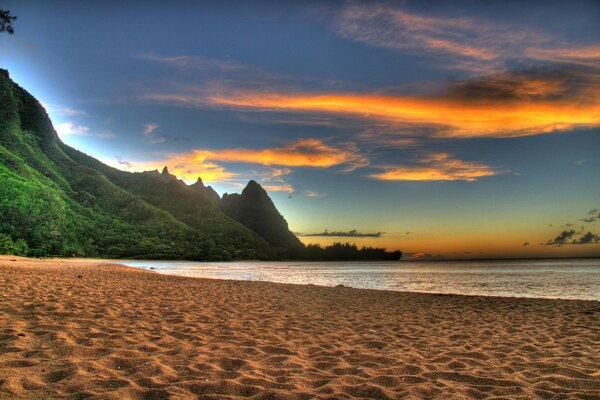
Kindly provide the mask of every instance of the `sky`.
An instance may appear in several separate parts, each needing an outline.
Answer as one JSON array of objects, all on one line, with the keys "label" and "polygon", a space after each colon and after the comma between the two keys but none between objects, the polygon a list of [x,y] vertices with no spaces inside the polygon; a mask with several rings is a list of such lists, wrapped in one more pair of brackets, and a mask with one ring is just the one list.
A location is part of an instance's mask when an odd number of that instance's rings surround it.
[{"label": "sky", "polygon": [[600,256],[600,3],[593,1],[452,1],[351,2],[339,1],[242,2],[144,1],[2,1],[2,7],[17,16],[14,35],[0,34],[0,67],[8,70],[14,80],[43,102],[62,141],[121,170],[137,171],[167,168],[188,184],[200,177],[222,194],[241,191],[250,178],[261,183],[302,242],[326,244],[338,241],[402,250],[408,259]]}]

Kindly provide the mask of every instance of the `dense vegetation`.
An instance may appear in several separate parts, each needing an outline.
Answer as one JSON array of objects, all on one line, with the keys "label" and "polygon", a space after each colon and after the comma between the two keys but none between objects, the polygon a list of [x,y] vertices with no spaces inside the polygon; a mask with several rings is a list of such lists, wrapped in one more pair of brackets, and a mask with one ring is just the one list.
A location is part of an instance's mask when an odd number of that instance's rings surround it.
[{"label": "dense vegetation", "polygon": [[[44,110],[34,98],[9,79],[6,71],[0,74],[0,230],[13,244],[25,242],[28,249],[20,252],[32,256],[59,256],[120,257],[170,259],[219,260],[278,257],[279,253],[258,235],[220,212],[213,206],[193,195],[183,196],[166,183],[153,187],[151,179],[141,179],[135,184],[128,181],[119,181],[119,173],[140,177],[144,174],[129,174],[115,170],[67,146],[59,140]],[[197,205],[178,213],[166,206],[175,198],[179,199],[172,208],[186,202],[191,204],[198,200]],[[174,194],[169,198],[160,198],[161,192]]]},{"label": "dense vegetation", "polygon": [[202,182],[189,186],[178,180],[165,169],[162,173],[155,171],[134,174],[114,169],[66,145],[59,140],[43,107],[28,93],[10,80],[6,71],[0,69],[0,254],[13,254],[40,257],[54,256],[210,260],[299,258],[310,259],[390,259],[392,254],[380,249],[358,249],[354,246],[337,244],[323,249],[312,246],[304,247],[289,230],[286,221],[279,213],[265,191],[252,180],[240,195],[227,195],[222,199],[209,187],[205,187]]},{"label": "dense vegetation", "polygon": [[335,261],[366,260],[400,260],[402,256],[401,251],[388,252],[384,249],[380,248],[364,247],[359,249],[356,245],[348,243],[335,243],[331,245],[323,247],[317,244],[310,244],[305,247],[290,252],[289,257],[302,260],[321,261]]}]

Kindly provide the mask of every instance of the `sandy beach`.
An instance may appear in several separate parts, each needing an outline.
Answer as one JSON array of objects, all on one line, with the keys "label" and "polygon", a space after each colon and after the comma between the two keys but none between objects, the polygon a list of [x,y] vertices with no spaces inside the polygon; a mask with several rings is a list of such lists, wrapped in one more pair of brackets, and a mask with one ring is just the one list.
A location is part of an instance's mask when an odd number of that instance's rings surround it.
[{"label": "sandy beach", "polygon": [[345,399],[600,399],[600,302],[438,295],[268,283],[213,280],[168,276],[121,266],[77,261],[42,261],[5,257],[0,259],[0,399],[96,398],[109,399],[225,399],[241,398],[268,399]]}]

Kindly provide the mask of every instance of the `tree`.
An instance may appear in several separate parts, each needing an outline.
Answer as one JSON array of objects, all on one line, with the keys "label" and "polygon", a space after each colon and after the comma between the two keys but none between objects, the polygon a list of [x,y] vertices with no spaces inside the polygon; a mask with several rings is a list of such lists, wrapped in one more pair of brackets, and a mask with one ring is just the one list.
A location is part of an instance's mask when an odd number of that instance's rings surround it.
[{"label": "tree", "polygon": [[10,11],[6,10],[0,10],[0,32],[8,32],[9,34],[13,34],[14,32],[13,21],[17,19],[16,15],[15,17],[10,15]]}]

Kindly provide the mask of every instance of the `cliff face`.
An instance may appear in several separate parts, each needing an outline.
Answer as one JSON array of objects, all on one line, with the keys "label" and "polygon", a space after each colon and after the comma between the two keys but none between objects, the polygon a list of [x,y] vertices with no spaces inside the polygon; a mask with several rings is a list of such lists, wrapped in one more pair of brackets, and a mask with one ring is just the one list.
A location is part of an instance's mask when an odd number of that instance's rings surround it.
[{"label": "cliff face", "polygon": [[[222,200],[211,187],[205,187],[201,180],[190,187],[165,170],[161,172],[129,173],[112,168],[62,143],[56,133],[44,109],[35,98],[11,81],[7,71],[0,69],[0,234],[8,235],[14,241],[22,240],[28,247],[27,254],[34,256],[71,255],[102,257],[177,258],[204,260],[224,260],[236,258],[272,258],[277,256],[275,233],[286,235],[288,244],[296,240],[264,190],[255,182],[240,195],[239,210],[235,210],[234,201]],[[269,229],[265,226],[273,221],[279,228]]]},{"label": "cliff face", "polygon": [[303,246],[298,238],[289,230],[288,225],[284,217],[280,214],[264,189],[252,179],[244,189],[241,194],[225,194],[221,200],[220,207],[223,212],[250,229],[257,233],[273,246],[288,249],[296,249]]}]

